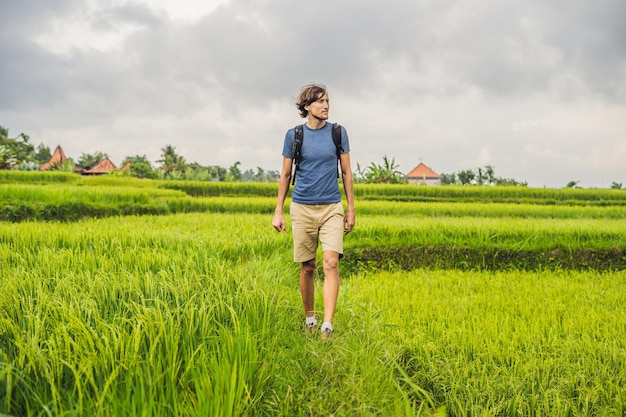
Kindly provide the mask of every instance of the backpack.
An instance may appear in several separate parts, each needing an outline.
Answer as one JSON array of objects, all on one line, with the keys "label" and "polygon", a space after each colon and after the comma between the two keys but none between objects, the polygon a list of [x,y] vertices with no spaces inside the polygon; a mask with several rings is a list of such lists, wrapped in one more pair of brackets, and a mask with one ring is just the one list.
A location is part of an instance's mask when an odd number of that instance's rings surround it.
[{"label": "backpack", "polygon": [[[292,172],[292,185],[294,185],[297,171],[299,170],[302,157],[302,145],[304,132],[303,125],[297,125],[294,129],[294,141],[292,150],[294,166],[295,166]],[[332,123],[332,135],[333,141],[336,147],[336,152],[338,161],[343,150],[341,143],[342,136],[341,127],[342,126],[337,123]],[[337,171],[337,178],[340,178],[339,165]]]}]

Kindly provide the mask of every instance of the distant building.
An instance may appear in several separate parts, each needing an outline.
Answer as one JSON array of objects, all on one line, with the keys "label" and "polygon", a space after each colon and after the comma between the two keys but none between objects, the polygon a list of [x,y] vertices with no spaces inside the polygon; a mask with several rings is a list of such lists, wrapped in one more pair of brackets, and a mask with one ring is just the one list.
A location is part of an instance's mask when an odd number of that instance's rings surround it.
[{"label": "distant building", "polygon": [[[107,158],[105,158],[90,169],[85,169],[76,165],[74,168],[74,172],[84,175],[101,175],[111,173],[117,171],[129,170],[132,163],[128,162],[118,170],[115,164]],[[38,166],[40,171],[50,170],[57,165],[61,165],[69,160],[66,156],[61,146],[57,146],[49,161]]]},{"label": "distant building", "polygon": [[441,185],[441,176],[432,170],[431,168],[420,162],[421,163],[417,166],[406,175],[406,178],[409,184],[422,185],[437,186]]},{"label": "distant building", "polygon": [[110,173],[117,170],[117,167],[107,157],[91,168],[87,170],[82,170],[80,175],[101,175]]},{"label": "distant building", "polygon": [[49,161],[45,163],[39,165],[39,170],[44,171],[48,170],[52,168],[56,165],[61,165],[68,160],[64,152],[61,147],[62,146],[57,146],[51,157]]}]

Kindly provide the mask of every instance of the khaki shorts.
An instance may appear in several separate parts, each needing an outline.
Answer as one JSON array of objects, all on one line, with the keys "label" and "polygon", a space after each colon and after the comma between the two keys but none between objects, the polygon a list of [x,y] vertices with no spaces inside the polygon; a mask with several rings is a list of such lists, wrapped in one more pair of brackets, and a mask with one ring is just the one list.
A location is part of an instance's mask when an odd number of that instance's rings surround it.
[{"label": "khaki shorts", "polygon": [[316,258],[316,254],[318,246],[318,241],[321,243],[323,251],[333,251],[339,253],[341,259],[343,255],[344,215],[344,210],[341,203],[337,203],[325,205],[305,205],[292,202],[290,206],[290,212],[294,245],[294,262],[305,262]]}]

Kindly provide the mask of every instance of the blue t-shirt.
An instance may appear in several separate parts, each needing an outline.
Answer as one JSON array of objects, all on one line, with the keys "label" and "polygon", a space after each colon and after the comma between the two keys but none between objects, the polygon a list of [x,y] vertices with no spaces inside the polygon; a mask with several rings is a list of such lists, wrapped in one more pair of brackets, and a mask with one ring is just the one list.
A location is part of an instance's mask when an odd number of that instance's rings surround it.
[{"label": "blue t-shirt", "polygon": [[[336,148],[332,138],[332,124],[327,122],[321,129],[310,129],[305,122],[303,132],[302,157],[296,177],[296,183],[292,195],[292,201],[301,204],[316,205],[337,203],[341,201],[341,194],[339,190],[337,178],[337,170],[338,164]],[[287,158],[293,159],[293,146],[295,135],[293,127],[286,132],[282,155]],[[341,126],[342,136],[341,144],[343,149],[342,153],[350,152],[348,136],[346,130]]]}]

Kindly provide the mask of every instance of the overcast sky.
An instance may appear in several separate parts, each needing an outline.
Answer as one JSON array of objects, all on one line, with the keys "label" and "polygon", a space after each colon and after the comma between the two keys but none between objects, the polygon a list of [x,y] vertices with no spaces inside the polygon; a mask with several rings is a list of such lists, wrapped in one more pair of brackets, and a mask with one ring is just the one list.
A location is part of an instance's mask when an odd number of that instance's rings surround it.
[{"label": "overcast sky", "polygon": [[310,2],[275,0],[0,0],[0,122],[13,138],[24,131],[34,145],[59,146],[76,161],[83,153],[106,152],[118,166],[126,156],[145,155],[155,166],[164,146],[171,145],[189,162],[227,167],[240,160],[242,169],[280,170],[284,131],[301,122],[293,102],[303,84],[322,83],[328,87],[331,103],[330,121],[342,123],[349,133],[353,170],[393,158],[404,174],[422,162],[441,174],[492,165],[496,176],[524,181],[534,187],[562,187],[575,180],[583,187],[610,187],[613,182],[626,184],[626,0],[323,0]]}]

